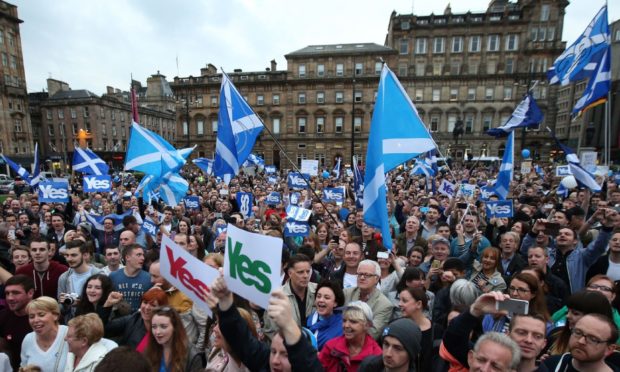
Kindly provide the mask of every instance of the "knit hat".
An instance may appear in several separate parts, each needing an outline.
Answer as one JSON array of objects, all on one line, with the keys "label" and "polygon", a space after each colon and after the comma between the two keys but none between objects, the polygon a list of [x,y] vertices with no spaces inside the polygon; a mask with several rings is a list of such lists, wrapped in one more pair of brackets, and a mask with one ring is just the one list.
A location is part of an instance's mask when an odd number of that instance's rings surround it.
[{"label": "knit hat", "polygon": [[384,330],[382,336],[382,341],[387,336],[393,337],[399,340],[409,356],[410,366],[413,366],[421,349],[421,339],[422,337],[420,328],[415,322],[408,318],[400,318],[387,325]]}]

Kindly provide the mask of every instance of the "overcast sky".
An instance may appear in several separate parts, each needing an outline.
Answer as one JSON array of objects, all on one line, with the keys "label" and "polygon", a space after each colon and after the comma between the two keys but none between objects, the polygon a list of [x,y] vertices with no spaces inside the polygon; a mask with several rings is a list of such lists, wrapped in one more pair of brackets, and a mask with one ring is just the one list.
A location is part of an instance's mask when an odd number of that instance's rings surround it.
[{"label": "overcast sky", "polygon": [[[132,76],[144,84],[147,77],[159,71],[172,81],[175,76],[199,76],[201,67],[209,63],[228,71],[238,68],[248,71],[264,70],[272,59],[277,60],[279,69],[286,69],[285,54],[312,44],[325,44],[371,42],[383,45],[390,15],[393,10],[401,14],[411,14],[412,10],[419,15],[442,14],[449,0],[313,0],[309,1],[291,0],[90,0],[63,0],[57,1],[7,0],[18,6],[19,18],[23,20],[21,32],[27,82],[29,92],[40,91],[46,88],[46,79],[50,77],[67,82],[74,89],[87,89],[100,95],[108,85],[127,90]],[[583,30],[604,2],[600,0],[571,0],[565,18],[563,40],[572,43]],[[489,0],[451,0],[452,13],[486,10]],[[620,4],[612,0],[609,11],[609,22],[620,19]]]}]

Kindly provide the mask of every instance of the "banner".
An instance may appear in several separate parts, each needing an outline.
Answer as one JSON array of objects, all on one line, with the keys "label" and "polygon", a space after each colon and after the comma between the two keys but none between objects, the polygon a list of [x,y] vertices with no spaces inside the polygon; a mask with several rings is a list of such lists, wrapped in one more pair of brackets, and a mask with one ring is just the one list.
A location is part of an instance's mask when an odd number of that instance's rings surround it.
[{"label": "banner", "polygon": [[571,170],[569,165],[563,165],[561,166],[557,166],[556,169],[555,176],[558,177],[564,177],[572,174]]},{"label": "banner", "polygon": [[307,222],[310,217],[313,211],[296,206],[290,205],[286,208],[287,218],[287,219],[296,221],[300,221]]},{"label": "banner", "polygon": [[303,159],[301,163],[301,173],[304,174],[308,174],[311,176],[317,176],[318,174],[318,167],[319,161],[317,160],[313,160]]},{"label": "banner", "polygon": [[513,200],[505,200],[503,201],[490,201],[486,202],[486,206],[487,218],[494,218],[492,217],[501,218],[505,217],[509,218],[513,217],[514,212],[513,211]]},{"label": "banner", "polygon": [[252,206],[253,206],[253,193],[237,192],[236,195],[237,204],[239,208],[240,213],[246,218],[253,214]]},{"label": "banner", "polygon": [[310,227],[307,222],[291,221],[287,221],[284,226],[284,237],[301,237],[308,236],[310,232]]},{"label": "banner", "polygon": [[323,201],[328,202],[332,202],[341,203],[343,202],[345,197],[343,188],[326,188],[324,189],[323,190]]},{"label": "banner", "polygon": [[288,187],[291,189],[307,189],[308,187],[308,183],[304,177],[300,173],[296,172],[290,172],[288,175],[287,179]]},{"label": "banner", "polygon": [[520,172],[522,175],[526,175],[530,173],[532,168],[532,162],[530,161],[524,161],[521,163],[521,167]]},{"label": "banner", "polygon": [[266,204],[271,205],[276,205],[281,203],[281,194],[278,192],[272,192],[266,197],[265,202]]},{"label": "banner", "polygon": [[38,198],[39,202],[60,203],[68,203],[69,199],[68,180],[59,181],[58,179],[54,179],[54,181],[48,181],[40,182],[38,186]]},{"label": "banner", "polygon": [[157,233],[159,229],[157,225],[151,221],[147,219],[144,219],[142,225],[141,230],[150,235],[154,238],[156,238],[157,234]]},{"label": "banner", "polygon": [[199,196],[193,195],[189,196],[186,196],[183,200],[184,203],[186,208],[187,209],[191,211],[196,211],[200,210],[200,207]]},{"label": "banner", "polygon": [[444,179],[441,184],[438,190],[438,192],[451,198],[454,196],[456,187],[455,185]]},{"label": "banner", "polygon": [[474,196],[476,185],[469,184],[465,183],[467,184],[461,184],[458,195],[461,195],[467,198],[470,198]]},{"label": "banner", "polygon": [[581,153],[580,158],[580,162],[582,167],[587,171],[591,173],[595,173],[596,171],[597,156],[597,152],[593,151],[585,151]]},{"label": "banner", "polygon": [[268,179],[268,183],[271,184],[276,184],[277,182],[277,177],[273,176],[269,176]]},{"label": "banner", "polygon": [[275,165],[267,165],[269,166],[265,166],[265,173],[268,174],[272,174],[277,172],[276,167]]},{"label": "banner", "polygon": [[281,287],[281,280],[280,275],[283,244],[282,239],[248,232],[229,224],[225,250],[223,274],[229,289],[238,295],[257,304],[264,309],[268,308],[270,295],[272,291]]},{"label": "banner", "polygon": [[161,275],[176,288],[180,290],[212,318],[212,313],[206,301],[206,294],[211,291],[208,286],[220,275],[219,271],[206,264],[194,257],[173,241],[167,236],[163,234],[160,252],[160,267]]},{"label": "banner", "polygon": [[300,203],[301,199],[301,194],[298,192],[291,192],[289,196],[289,205],[293,205],[296,206]]},{"label": "banner", "polygon": [[84,175],[83,180],[83,192],[110,192],[112,185],[111,176],[107,175]]}]

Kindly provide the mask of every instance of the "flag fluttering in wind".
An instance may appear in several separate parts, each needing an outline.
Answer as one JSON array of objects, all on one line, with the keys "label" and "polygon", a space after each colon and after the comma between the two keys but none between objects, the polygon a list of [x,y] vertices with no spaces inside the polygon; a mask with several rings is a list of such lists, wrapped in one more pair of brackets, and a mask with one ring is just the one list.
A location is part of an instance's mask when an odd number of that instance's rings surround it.
[{"label": "flag fluttering in wind", "polygon": [[508,135],[504,152],[498,175],[497,176],[496,181],[492,188],[493,193],[501,200],[505,200],[509,192],[510,186],[514,173],[514,131],[511,131]]},{"label": "flag fluttering in wind", "polygon": [[16,163],[9,158],[4,155],[0,155],[4,160],[10,167],[14,171],[31,187],[36,187],[40,181],[40,163],[38,153],[38,143],[35,144],[34,163],[34,168],[32,176],[27,169]]},{"label": "flag fluttering in wind", "polygon": [[38,150],[38,143],[35,143],[34,158],[34,167],[33,172],[29,185],[33,187],[37,187],[40,181],[40,162]]},{"label": "flag fluttering in wind", "polygon": [[338,156],[337,161],[332,172],[332,173],[336,179],[338,179],[340,178],[341,166],[341,158],[339,157]]},{"label": "flag fluttering in wind", "polygon": [[358,165],[357,157],[353,155],[352,163],[354,182],[354,195],[356,203],[356,207],[359,209],[363,209],[363,200],[364,180],[361,172]]},{"label": "flag fluttering in wind", "polygon": [[29,172],[23,167],[21,165],[14,162],[10,159],[4,155],[2,155],[2,157],[7,164],[23,179],[27,181],[28,179],[29,181],[31,177]]},{"label": "flag fluttering in wind", "polygon": [[425,160],[416,160],[415,164],[410,172],[411,175],[422,175],[426,177],[427,178],[431,178],[435,174],[431,166],[427,164]]},{"label": "flag fluttering in wind", "polygon": [[87,148],[83,149],[76,145],[74,149],[73,159],[72,166],[73,170],[81,172],[85,174],[94,175],[107,175],[109,172],[109,168],[107,164],[98,156],[91,150]]},{"label": "flag fluttering in wind", "polygon": [[419,116],[411,100],[393,72],[384,64],[381,74],[376,102],[371,123],[366,160],[364,187],[364,220],[367,224],[380,229],[384,244],[388,249],[392,249],[392,241],[389,228],[386,198],[386,173],[416,156],[435,148],[435,144]]},{"label": "flag fluttering in wind", "polygon": [[501,126],[497,128],[492,128],[485,132],[489,135],[497,137],[506,135],[517,128],[524,127],[528,128],[538,125],[543,119],[543,114],[532,95],[529,92],[517,106],[507,121]]},{"label": "flag fluttering in wind", "polygon": [[239,171],[239,166],[248,158],[257,139],[264,127],[262,122],[235,87],[226,74],[223,73],[220,94],[219,118],[214,165],[214,172],[216,176],[220,176],[227,184]]},{"label": "flag fluttering in wind", "polygon": [[197,158],[191,161],[197,166],[207,175],[212,175],[213,173],[213,161],[212,159],[204,158]]},{"label": "flag fluttering in wind", "polygon": [[591,108],[604,103],[607,101],[609,92],[611,88],[610,58],[611,48],[608,48],[601,60],[595,73],[591,76],[582,96],[575,104],[572,111],[572,116],[576,117],[580,115],[585,111]]},{"label": "flag fluttering in wind", "polygon": [[104,220],[109,218],[113,220],[114,226],[114,231],[120,231],[124,229],[122,222],[123,218],[133,213],[133,209],[130,209],[122,214],[112,214],[104,216],[100,216],[88,213],[85,213],[84,216],[89,223],[97,230],[104,231]]},{"label": "flag fluttering in wind", "polygon": [[601,187],[596,181],[593,175],[587,171],[581,166],[580,161],[578,157],[571,148],[561,143],[552,131],[548,128],[547,128],[555,141],[565,154],[568,165],[571,172],[574,177],[580,186],[589,188],[593,192],[601,192]]},{"label": "flag fluttering in wind", "polygon": [[261,157],[255,154],[251,153],[249,155],[243,164],[244,167],[250,166],[252,164],[258,167],[264,167],[265,162],[264,161]]}]

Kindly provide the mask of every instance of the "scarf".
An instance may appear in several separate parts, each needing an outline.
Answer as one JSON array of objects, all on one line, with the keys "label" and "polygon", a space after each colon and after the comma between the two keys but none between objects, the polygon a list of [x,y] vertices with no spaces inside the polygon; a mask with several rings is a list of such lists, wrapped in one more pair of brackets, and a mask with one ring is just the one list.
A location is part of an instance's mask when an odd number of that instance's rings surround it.
[{"label": "scarf", "polygon": [[332,315],[326,318],[321,319],[316,311],[307,319],[308,329],[316,336],[318,349],[320,351],[326,342],[343,334],[342,326],[342,312],[336,312]]}]

